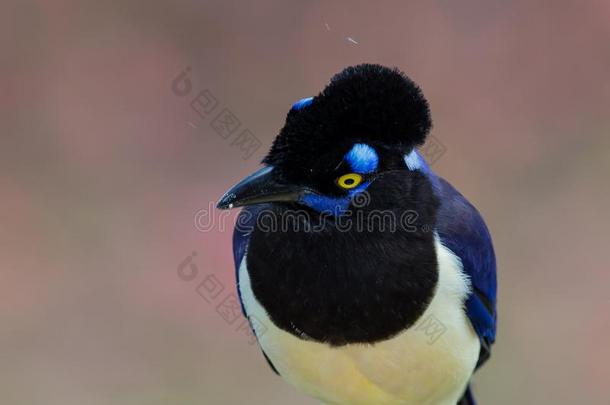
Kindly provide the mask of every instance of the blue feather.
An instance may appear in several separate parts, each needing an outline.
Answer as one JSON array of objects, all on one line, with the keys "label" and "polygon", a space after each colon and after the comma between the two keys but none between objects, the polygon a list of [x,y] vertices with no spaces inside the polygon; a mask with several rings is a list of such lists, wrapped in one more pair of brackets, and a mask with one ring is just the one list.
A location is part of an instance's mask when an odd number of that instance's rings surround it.
[{"label": "blue feather", "polygon": [[440,206],[437,220],[437,232],[442,244],[453,252],[461,260],[464,272],[471,279],[472,291],[465,304],[467,315],[480,340],[482,349],[480,355],[478,367],[490,356],[490,346],[495,342],[497,315],[496,311],[497,289],[495,255],[491,237],[483,219],[475,207],[448,182],[434,173],[425,160],[417,151],[405,156],[405,161],[418,162],[417,169],[428,177],[440,202]]},{"label": "blue feather", "polygon": [[301,99],[292,105],[292,109],[297,110],[299,110],[305,107],[310,105],[313,101],[313,97],[309,97]]},{"label": "blue feather", "polygon": [[348,162],[351,168],[355,172],[364,174],[367,173],[371,173],[377,170],[379,159],[375,150],[367,144],[357,143],[351,149],[345,156],[344,160]]},{"label": "blue feather", "polygon": [[[233,235],[233,250],[236,281],[236,285],[239,280],[239,268],[245,255],[249,241],[250,235],[256,224],[256,220],[257,216],[262,209],[262,205],[253,205],[244,207],[238,215]],[[247,317],[243,303],[240,289],[237,288],[238,295],[243,315]]]},{"label": "blue feather", "polygon": [[427,173],[430,177],[441,205],[439,209],[437,221],[437,232],[442,244],[460,258],[465,273],[471,279],[472,291],[466,302],[466,312],[481,342],[482,348],[479,365],[486,360],[489,355],[490,345],[495,341],[497,316],[496,311],[497,288],[496,281],[496,264],[494,251],[490,234],[481,216],[474,206],[445,180],[437,176],[428,169]]}]

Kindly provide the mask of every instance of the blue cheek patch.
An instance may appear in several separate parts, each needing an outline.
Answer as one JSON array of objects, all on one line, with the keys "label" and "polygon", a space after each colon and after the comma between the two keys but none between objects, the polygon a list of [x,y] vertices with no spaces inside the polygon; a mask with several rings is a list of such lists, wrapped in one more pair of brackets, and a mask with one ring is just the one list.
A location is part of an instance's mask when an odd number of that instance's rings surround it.
[{"label": "blue cheek patch", "polygon": [[321,213],[329,213],[335,216],[338,216],[346,212],[350,204],[355,195],[365,190],[369,186],[370,182],[365,182],[350,191],[346,197],[331,197],[315,194],[307,194],[303,196],[300,202]]},{"label": "blue cheek patch", "polygon": [[373,172],[377,169],[379,162],[379,157],[373,148],[365,144],[355,144],[349,152],[345,155],[344,160],[348,162],[353,172],[365,174]]},{"label": "blue cheek patch", "polygon": [[[305,194],[300,202],[319,212],[330,213],[336,216],[346,209],[346,201],[342,198],[334,198],[316,194]],[[347,200],[347,204],[349,204],[349,200]]]},{"label": "blue cheek patch", "polygon": [[313,101],[313,97],[307,97],[309,98],[304,98],[300,100],[293,104],[292,109],[297,110],[299,110],[305,107],[310,105]]}]

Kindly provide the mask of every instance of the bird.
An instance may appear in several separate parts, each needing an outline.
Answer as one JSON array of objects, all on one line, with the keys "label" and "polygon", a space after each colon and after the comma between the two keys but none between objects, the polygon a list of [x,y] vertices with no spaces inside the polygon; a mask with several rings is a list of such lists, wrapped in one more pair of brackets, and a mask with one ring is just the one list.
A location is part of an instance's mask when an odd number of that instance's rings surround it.
[{"label": "bird", "polygon": [[226,192],[217,203],[218,209],[241,208],[232,238],[238,294],[244,314],[271,369],[299,391],[326,404],[348,405],[425,404],[436,405],[475,404],[470,382],[474,372],[488,360],[496,337],[497,309],[496,261],[490,233],[480,213],[459,191],[432,170],[421,150],[432,127],[430,107],[419,86],[400,69],[366,63],[345,68],[334,76],[319,94],[294,102],[259,169]]}]

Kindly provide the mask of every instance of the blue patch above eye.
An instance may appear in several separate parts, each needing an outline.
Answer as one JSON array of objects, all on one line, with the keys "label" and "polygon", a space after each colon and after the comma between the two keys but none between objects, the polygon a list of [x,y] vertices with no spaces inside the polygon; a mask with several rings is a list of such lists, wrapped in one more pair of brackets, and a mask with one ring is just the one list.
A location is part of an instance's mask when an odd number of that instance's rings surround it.
[{"label": "blue patch above eye", "polygon": [[373,172],[377,169],[379,161],[378,155],[372,147],[366,144],[355,144],[349,152],[345,155],[344,160],[348,162],[352,170],[357,173],[364,173],[364,174]]},{"label": "blue patch above eye", "polygon": [[300,100],[293,104],[292,109],[297,110],[299,110],[311,104],[313,100],[313,97],[308,97]]}]

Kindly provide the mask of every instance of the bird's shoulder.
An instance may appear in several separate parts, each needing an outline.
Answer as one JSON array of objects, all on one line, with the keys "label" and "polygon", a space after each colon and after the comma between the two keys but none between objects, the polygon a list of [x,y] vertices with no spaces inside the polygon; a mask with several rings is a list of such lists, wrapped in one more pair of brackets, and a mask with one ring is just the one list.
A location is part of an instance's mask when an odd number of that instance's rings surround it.
[{"label": "bird's shoulder", "polygon": [[454,253],[461,261],[464,273],[469,277],[472,289],[465,303],[467,314],[481,342],[480,366],[489,357],[491,344],[495,341],[496,329],[496,298],[497,294],[496,271],[496,260],[492,240],[488,229],[479,211],[458,191],[447,181],[434,173],[429,172],[432,183],[440,204],[437,216],[436,230],[442,244]]},{"label": "bird's shoulder", "polygon": [[[260,205],[251,205],[243,208],[238,215],[236,221],[233,234],[233,252],[235,269],[237,280],[238,278],[239,268],[244,257],[247,249],[251,234],[255,227],[257,222],[257,218],[259,214],[264,208]],[[243,303],[242,305],[242,313],[243,311]]]}]

